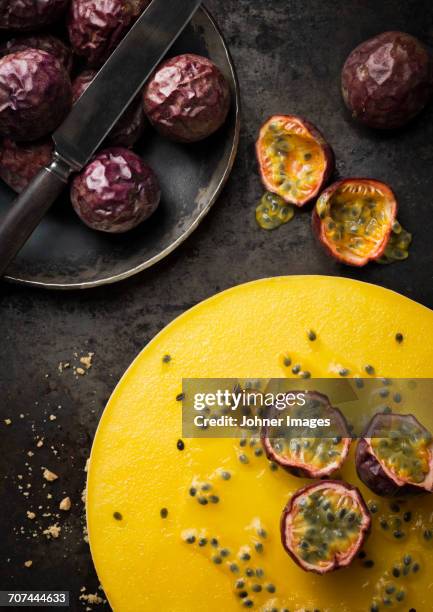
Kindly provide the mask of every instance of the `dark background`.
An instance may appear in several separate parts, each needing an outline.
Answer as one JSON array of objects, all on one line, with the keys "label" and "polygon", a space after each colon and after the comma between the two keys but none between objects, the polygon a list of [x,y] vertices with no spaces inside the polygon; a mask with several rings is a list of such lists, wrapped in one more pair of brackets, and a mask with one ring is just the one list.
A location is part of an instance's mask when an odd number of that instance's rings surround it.
[{"label": "dark background", "polygon": [[[319,274],[342,275],[384,285],[433,308],[432,188],[433,152],[433,108],[428,109],[405,130],[381,135],[353,125],[343,109],[339,92],[339,72],[346,56],[357,43],[384,30],[401,29],[416,35],[433,46],[433,3],[428,1],[376,0],[207,0],[206,5],[217,19],[229,43],[239,75],[243,100],[243,123],[240,150],[231,179],[217,204],[195,234],[171,256],[148,272],[115,286],[85,292],[53,293],[0,283],[0,477],[0,588],[5,589],[63,589],[71,591],[72,609],[85,609],[78,599],[81,587],[96,593],[98,583],[83,532],[83,507],[80,496],[85,484],[84,468],[99,417],[114,386],[133,358],[160,329],[191,306],[219,291],[256,278],[290,274]],[[254,141],[260,125],[272,113],[298,113],[317,123],[335,149],[339,176],[370,176],[390,183],[399,197],[401,223],[414,234],[414,243],[409,260],[386,268],[374,264],[361,271],[343,267],[327,258],[311,236],[309,211],[302,211],[292,223],[270,234],[257,228],[253,212],[261,193],[254,155]],[[78,358],[94,351],[93,366],[84,377],[74,375],[73,367],[59,373],[59,361],[79,367]],[[58,502],[68,494],[73,502],[72,510],[58,518],[41,514],[58,512]],[[42,531],[57,521],[62,529],[59,539],[48,541]],[[41,467],[46,466],[61,477],[54,483],[44,485]],[[33,522],[25,516],[29,509],[38,515]],[[35,440],[44,437],[44,447],[35,449]],[[23,567],[26,560],[34,561],[30,569]],[[3,424],[10,417],[12,425]]]}]

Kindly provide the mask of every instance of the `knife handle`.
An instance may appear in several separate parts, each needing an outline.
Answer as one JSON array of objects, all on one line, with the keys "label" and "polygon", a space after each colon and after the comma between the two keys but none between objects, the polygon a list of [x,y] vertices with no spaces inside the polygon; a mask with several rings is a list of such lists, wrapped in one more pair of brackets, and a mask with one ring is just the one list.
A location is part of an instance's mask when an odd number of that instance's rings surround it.
[{"label": "knife handle", "polygon": [[45,214],[64,189],[72,170],[65,160],[55,153],[51,164],[41,170],[29,185],[11,205],[10,209],[0,223],[0,278],[3,276],[8,266],[23,246],[40,222]]}]

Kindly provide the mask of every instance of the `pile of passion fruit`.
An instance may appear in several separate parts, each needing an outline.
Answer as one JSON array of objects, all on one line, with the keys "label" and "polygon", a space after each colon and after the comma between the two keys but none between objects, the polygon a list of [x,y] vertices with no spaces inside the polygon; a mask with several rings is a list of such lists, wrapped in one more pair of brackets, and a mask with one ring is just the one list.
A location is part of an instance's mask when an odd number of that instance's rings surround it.
[{"label": "pile of passion fruit", "polygon": [[[333,407],[325,395],[308,391],[306,405],[301,409],[304,416],[320,415],[331,420],[331,433],[318,430],[315,438],[307,437],[303,431],[288,434],[286,429],[282,430],[278,427],[263,427],[261,437],[263,446],[269,460],[280,466],[294,476],[316,480],[293,494],[283,511],[281,519],[281,538],[284,549],[303,570],[324,574],[350,565],[360,552],[371,530],[371,518],[369,509],[358,488],[338,478],[341,468],[347,459],[353,441],[347,421],[339,409]],[[371,420],[357,443],[355,458],[357,472],[360,479],[371,491],[380,496],[393,498],[433,492],[433,435],[412,415],[385,412],[376,414]],[[290,408],[290,416],[297,417],[299,408]]]},{"label": "pile of passion fruit", "polygon": [[[53,149],[52,135],[93,80],[102,66],[151,0],[0,0],[0,28],[8,38],[0,46],[0,176],[16,193],[24,190],[39,171],[52,160]],[[229,112],[231,97],[228,82],[218,68],[207,58],[193,54],[185,54],[165,60],[156,70],[141,94],[134,100],[114,127],[101,148],[87,166],[71,181],[71,202],[80,219],[93,230],[120,234],[130,230],[149,218],[159,206],[161,191],[156,174],[133,149],[150,125],[164,136],[179,143],[193,143],[207,138],[223,125]]]},{"label": "pile of passion fruit", "polygon": [[[391,188],[382,182],[369,178],[345,178],[326,187],[334,171],[335,161],[332,149],[318,129],[305,119],[292,115],[277,115],[271,117],[261,128],[256,148],[262,182],[267,191],[257,207],[256,216],[259,225],[265,229],[273,229],[292,219],[296,208],[315,202],[312,221],[314,233],[327,252],[339,262],[360,267],[371,261],[389,263],[407,258],[411,237],[397,221],[397,199]],[[384,33],[366,41],[353,50],[344,64],[342,75],[342,92],[345,103],[353,118],[371,128],[386,130],[401,128],[421,112],[431,98],[433,87],[433,74],[431,58],[425,46],[410,34],[392,31]]]}]

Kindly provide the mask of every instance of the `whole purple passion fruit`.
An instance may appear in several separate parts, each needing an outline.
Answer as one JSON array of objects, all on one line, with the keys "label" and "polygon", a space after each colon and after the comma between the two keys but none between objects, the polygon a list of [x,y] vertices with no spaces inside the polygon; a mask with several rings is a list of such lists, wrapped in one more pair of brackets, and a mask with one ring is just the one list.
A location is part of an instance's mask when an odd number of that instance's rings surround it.
[{"label": "whole purple passion fruit", "polygon": [[267,190],[280,196],[288,203],[301,207],[316,197],[327,183],[334,169],[335,161],[332,149],[318,129],[311,123],[299,117],[292,115],[275,115],[268,119],[262,127],[256,145],[256,151],[262,183]]},{"label": "whole purple passion fruit", "polygon": [[9,139],[3,139],[0,146],[0,178],[14,190],[19,193],[25,189],[40,170],[45,166],[49,164],[52,158],[54,146],[51,139],[28,143],[16,143]]},{"label": "whole purple passion fruit", "polygon": [[[137,142],[144,132],[146,120],[141,102],[141,96],[139,96],[131,104],[111,131],[105,142],[106,146],[118,146],[130,148]],[[73,104],[78,100],[96,76],[97,72],[92,70],[86,70],[75,79],[72,86],[73,98]]]},{"label": "whole purple passion fruit", "polygon": [[[300,422],[292,428],[267,426],[262,428],[262,443],[268,459],[278,464],[291,473],[296,476],[308,478],[327,478],[340,469],[347,457],[351,443],[351,438],[346,421],[340,410],[332,406],[325,395],[315,392],[301,393],[305,398],[305,406],[292,406],[279,415],[290,416],[293,422]],[[311,437],[311,423],[314,418],[316,426],[317,437]],[[308,419],[308,424],[304,427],[302,423],[303,419]],[[272,410],[272,416],[277,416],[278,411]],[[292,393],[297,396],[302,392],[296,391]]]},{"label": "whole purple passion fruit", "polygon": [[72,0],[69,22],[69,37],[75,53],[85,58],[89,67],[99,67],[106,61],[122,39],[133,22],[148,4],[150,0]]},{"label": "whole purple passion fruit", "polygon": [[312,222],[314,232],[320,242],[328,253],[339,262],[356,267],[363,267],[371,261],[376,261],[382,257],[389,243],[392,230],[395,225],[398,206],[395,194],[388,185],[373,179],[359,178],[348,178],[334,183],[322,192],[313,211]]},{"label": "whole purple passion fruit", "polygon": [[33,49],[28,49],[8,55],[0,59],[0,132],[5,136],[17,141],[33,141],[52,133],[64,119],[70,110],[72,101],[71,81],[63,65],[52,55],[44,51]]},{"label": "whole purple passion fruit", "polygon": [[158,207],[160,199],[160,189],[158,181],[153,171],[139,156],[127,149],[121,148],[112,148],[101,151],[73,181],[71,189],[71,200],[75,210],[84,223],[93,229],[111,233],[122,233],[130,230],[151,216]]},{"label": "whole purple passion fruit", "polygon": [[356,455],[356,465],[359,478],[377,495],[390,497],[408,494],[424,493],[433,491],[433,439],[431,433],[421,425],[413,415],[406,415],[390,413],[381,413],[374,416],[370,422],[363,436],[358,443]]},{"label": "whole purple passion fruit", "polygon": [[379,35],[366,41],[352,51],[345,63],[342,73],[342,91],[345,102],[353,117],[368,126],[375,128],[389,129],[401,127],[417,115],[425,106],[431,96],[432,88],[432,68],[430,56],[424,45],[417,39],[406,33],[391,31]]},{"label": "whole purple passion fruit", "polygon": [[285,507],[281,520],[281,535],[283,548],[302,569],[320,574],[325,574],[350,565],[361,549],[371,528],[371,518],[367,507],[358,489],[342,481],[326,480],[307,486],[296,492]]},{"label": "whole purple passion fruit", "polygon": [[35,29],[42,26],[52,23],[58,19],[66,10],[70,0],[0,0],[0,28],[4,29],[21,30]]},{"label": "whole purple passion fruit", "polygon": [[71,73],[73,61],[71,49],[62,41],[57,37],[47,34],[37,35],[21,36],[16,38],[12,38],[0,47],[0,57],[10,54],[30,49],[38,49],[54,55],[64,66],[68,73]]},{"label": "whole purple passion fruit", "polygon": [[167,60],[159,66],[145,88],[143,97],[145,113],[152,124],[161,134],[175,141],[188,143],[203,140],[218,130],[226,120],[230,106],[230,90],[226,79],[217,66],[207,58],[192,54],[184,54]]}]

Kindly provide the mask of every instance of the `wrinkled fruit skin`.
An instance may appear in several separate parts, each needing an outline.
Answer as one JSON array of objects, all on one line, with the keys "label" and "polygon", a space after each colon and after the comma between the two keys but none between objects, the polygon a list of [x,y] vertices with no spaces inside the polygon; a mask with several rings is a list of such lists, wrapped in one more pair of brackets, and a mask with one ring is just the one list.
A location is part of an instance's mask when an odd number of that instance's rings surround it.
[{"label": "wrinkled fruit skin", "polygon": [[[116,146],[132,148],[142,135],[145,128],[146,121],[141,101],[140,95],[128,108],[111,131],[104,143],[108,146]],[[97,72],[92,70],[86,70],[74,80],[72,87],[73,97],[73,104],[78,100],[96,76]]]},{"label": "wrinkled fruit skin", "polygon": [[[383,468],[381,464],[374,454],[370,445],[368,439],[373,433],[378,422],[385,422],[393,415],[387,414],[378,414],[371,420],[364,433],[364,437],[359,440],[357,447],[355,460],[357,472],[360,479],[369,489],[378,495],[384,497],[390,497],[410,495],[414,495],[432,492],[410,483],[401,484],[396,482]],[[424,429],[413,415],[401,415],[417,423],[420,428]]]},{"label": "wrinkled fruit skin", "polygon": [[[294,458],[284,457],[276,451],[269,436],[272,428],[267,427],[263,427],[261,433],[261,441],[267,457],[269,461],[276,463],[288,472],[297,477],[304,478],[328,478],[341,468],[347,458],[351,443],[351,438],[346,419],[339,409],[331,405],[327,396],[317,392],[307,392],[308,399],[319,401],[323,408],[323,417],[330,417],[334,426],[338,421],[338,434],[342,439],[342,444],[341,455],[338,460],[332,461],[330,460],[328,465],[321,467],[317,467],[312,464],[302,464]],[[271,411],[273,417],[278,416],[278,410]],[[296,395],[301,391],[291,391]]]},{"label": "wrinkled fruit skin", "polygon": [[0,28],[4,29],[23,30],[34,29],[54,22],[65,12],[70,0],[0,0]]},{"label": "wrinkled fruit skin", "polygon": [[149,3],[149,0],[72,0],[68,27],[70,40],[75,53],[85,58],[89,67],[100,67],[108,58],[122,39],[134,21]]},{"label": "wrinkled fruit skin", "polygon": [[[280,527],[281,539],[283,547],[296,564],[304,570],[321,575],[349,566],[362,548],[371,530],[371,517],[367,506],[358,488],[343,481],[337,480],[323,480],[321,481],[304,487],[295,492],[285,507],[281,518]],[[336,555],[333,561],[328,567],[311,566],[303,561],[298,555],[294,549],[291,542],[287,540],[287,527],[298,500],[313,493],[318,491],[323,488],[329,488],[341,493],[341,496],[348,495],[356,499],[362,518],[362,524],[360,525],[358,541],[351,551],[347,558],[339,559]]]},{"label": "wrinkled fruit skin", "polygon": [[192,54],[185,54],[170,59],[162,63],[157,69],[145,88],[143,96],[144,110],[149,120],[161,134],[175,141],[187,143],[203,140],[218,130],[224,123],[229,112],[231,96],[227,81],[219,69],[207,58]]},{"label": "wrinkled fruit skin", "polygon": [[0,59],[0,133],[16,141],[33,141],[52,133],[59,125],[70,111],[72,100],[72,91],[69,77],[65,69],[54,56],[44,51],[31,49],[8,55]]},{"label": "wrinkled fruit skin", "polygon": [[144,163],[142,159],[128,149],[120,148],[111,148],[100,152],[73,181],[71,189],[71,200],[75,210],[84,223],[93,229],[111,233],[122,233],[130,230],[151,216],[158,207],[161,193],[158,181],[152,169]]},{"label": "wrinkled fruit skin", "polygon": [[342,92],[346,105],[355,119],[372,128],[387,129],[399,128],[416,116],[426,105],[432,94],[432,66],[428,51],[420,41],[406,33],[398,32],[385,32],[359,45],[349,56],[343,68],[342,77]]},{"label": "wrinkled fruit skin", "polygon": [[49,164],[52,158],[54,146],[51,139],[29,143],[16,143],[8,139],[4,139],[0,146],[0,178],[15,191],[19,193],[25,189],[40,170],[45,166]]},{"label": "wrinkled fruit skin", "polygon": [[23,36],[11,39],[0,48],[0,56],[2,57],[9,54],[27,50],[28,49],[36,49],[44,51],[51,54],[59,60],[63,65],[68,73],[71,73],[73,63],[72,52],[62,41],[54,36],[48,34],[44,35]]},{"label": "wrinkled fruit skin", "polygon": [[[327,142],[323,135],[312,123],[301,117],[294,115],[272,115],[261,127],[256,144],[256,154],[261,180],[265,189],[282,197],[287,203],[302,207],[314,200],[328,182],[335,168],[335,156],[332,148]],[[297,144],[291,144],[287,151],[281,151],[280,140],[288,137],[297,139]],[[273,172],[281,165],[285,166],[284,177],[278,181]],[[314,184],[305,190],[305,186],[309,183],[312,167],[315,178]],[[293,190],[296,183],[301,183],[295,194]],[[286,190],[284,185],[288,182],[291,188]],[[303,156],[308,151],[308,160]],[[309,149],[304,149],[307,144]],[[320,161],[317,167],[318,157]]]},{"label": "wrinkled fruit skin", "polygon": [[[322,245],[329,256],[341,263],[355,267],[362,267],[373,261],[380,259],[384,253],[391,237],[393,223],[397,220],[398,204],[396,196],[390,187],[384,183],[368,178],[347,178],[332,184],[324,190],[318,199],[312,215],[312,227],[314,235]],[[368,194],[371,190],[378,190],[386,200],[386,204],[390,219],[384,230],[380,241],[372,247],[370,251],[361,257],[352,257],[336,250],[336,244],[327,236],[325,225],[326,219],[322,219],[318,211],[322,205],[331,205],[334,196],[340,189],[353,186],[353,190]]]}]

